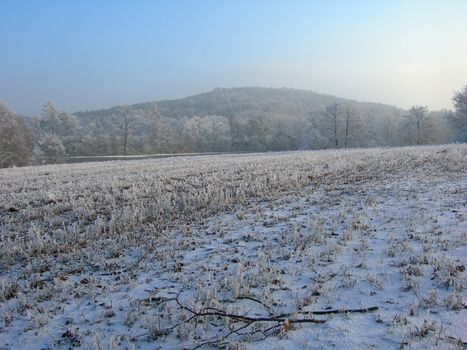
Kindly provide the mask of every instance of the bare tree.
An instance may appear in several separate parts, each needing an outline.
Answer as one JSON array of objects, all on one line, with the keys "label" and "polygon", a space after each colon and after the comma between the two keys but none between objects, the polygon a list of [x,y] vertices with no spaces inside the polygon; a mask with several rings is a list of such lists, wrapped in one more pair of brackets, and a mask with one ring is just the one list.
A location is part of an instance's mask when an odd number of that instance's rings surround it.
[{"label": "bare tree", "polygon": [[[122,142],[123,154],[126,155],[128,154],[128,150],[129,142],[132,131],[132,125],[134,118],[133,113],[128,105],[118,106],[116,111],[113,115],[113,119],[115,119],[117,124],[119,124],[121,134]],[[113,131],[113,127],[112,130]]]},{"label": "bare tree", "polygon": [[361,127],[361,120],[357,110],[352,105],[347,105],[344,111],[345,123],[344,146],[344,148],[347,148],[351,140],[356,140],[358,131]]},{"label": "bare tree", "polygon": [[330,117],[332,118],[333,128],[333,136],[334,140],[335,148],[338,148],[338,124],[339,118],[341,114],[341,108],[340,104],[336,103],[333,103],[333,104],[327,107],[326,110],[326,114]]},{"label": "bare tree", "polygon": [[129,115],[125,113],[123,116],[123,151],[124,155],[127,155],[128,143],[128,139],[130,132],[130,117]]},{"label": "bare tree", "polygon": [[158,136],[158,132],[160,132],[161,124],[161,116],[159,111],[155,102],[152,102],[150,105],[149,112],[149,116],[152,122],[152,128],[151,139],[154,146],[157,142]]}]

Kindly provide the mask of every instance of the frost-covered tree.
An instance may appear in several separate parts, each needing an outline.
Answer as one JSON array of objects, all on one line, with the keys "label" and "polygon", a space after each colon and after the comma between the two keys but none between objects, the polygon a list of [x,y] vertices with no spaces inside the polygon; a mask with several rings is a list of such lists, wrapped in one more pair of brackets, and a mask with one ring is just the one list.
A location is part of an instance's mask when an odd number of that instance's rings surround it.
[{"label": "frost-covered tree", "polygon": [[39,146],[42,153],[44,157],[53,159],[54,158],[61,158],[65,156],[66,152],[65,148],[62,142],[58,136],[54,134],[45,134],[39,141]]},{"label": "frost-covered tree", "polygon": [[148,137],[151,152],[174,152],[177,148],[177,138],[175,130],[165,122],[155,102],[151,102],[148,110],[145,114],[142,110],[141,115],[144,116],[149,124],[150,135],[147,135]]},{"label": "frost-covered tree", "polygon": [[43,133],[54,134],[62,138],[75,134],[78,128],[78,122],[76,118],[58,107],[54,102],[47,101],[44,106],[41,113],[41,120],[39,121],[41,129]]},{"label": "frost-covered tree", "polygon": [[9,109],[7,105],[1,102],[0,103],[0,168],[15,166],[23,166],[29,164],[33,158],[34,140],[34,136],[31,130],[25,121],[15,113]]},{"label": "frost-covered tree", "polygon": [[147,115],[151,122],[151,142],[156,149],[159,145],[162,131],[162,127],[161,116],[159,111],[155,102],[151,102]]},{"label": "frost-covered tree", "polygon": [[428,108],[423,106],[413,106],[409,111],[404,117],[404,121],[401,126],[405,133],[406,139],[409,144],[417,144],[415,145],[428,144],[433,143],[436,138],[435,131],[435,126],[432,117],[428,112]]},{"label": "frost-covered tree", "polygon": [[182,134],[187,143],[187,145],[191,151],[223,151],[227,150],[230,144],[230,128],[227,118],[212,115],[203,117],[196,116],[187,120],[183,127]]},{"label": "frost-covered tree", "polygon": [[65,148],[65,153],[69,155],[77,155],[79,152],[79,145],[80,141],[78,135],[79,124],[76,117],[59,108],[54,102],[47,101],[43,107],[41,114],[41,118],[34,121],[36,134],[38,138],[42,138],[46,135],[55,135],[58,137]]},{"label": "frost-covered tree", "polygon": [[203,143],[202,137],[203,131],[202,118],[198,116],[188,119],[185,123],[182,132],[182,134],[186,141],[189,147],[193,151],[200,151],[202,146],[202,141]]},{"label": "frost-covered tree", "polygon": [[303,149],[322,149],[326,147],[327,141],[325,137],[323,137],[318,129],[314,127],[310,127],[303,136],[302,139],[300,148]]},{"label": "frost-covered tree", "polygon": [[247,142],[247,136],[245,131],[247,127],[247,119],[240,115],[236,115],[229,119],[229,123],[231,138],[232,150],[237,151],[241,151],[245,150],[245,146]]},{"label": "frost-covered tree", "polygon": [[355,107],[351,105],[347,105],[343,112],[345,124],[344,133],[344,148],[347,148],[352,143],[354,144],[359,141],[359,134],[361,131],[362,126],[362,122],[359,114]]},{"label": "frost-covered tree", "polygon": [[51,134],[58,135],[63,133],[61,120],[60,116],[62,112],[57,105],[50,101],[47,101],[44,105],[41,114],[41,118],[39,121],[40,131],[44,134]]},{"label": "frost-covered tree", "polygon": [[327,107],[326,108],[326,113],[332,124],[332,137],[334,141],[335,148],[339,147],[338,139],[338,135],[339,131],[338,129],[339,119],[342,112],[342,108],[340,104],[336,103],[333,103],[333,104]]},{"label": "frost-covered tree", "polygon": [[[392,146],[408,144],[440,142],[447,139],[439,136],[445,131],[435,129],[443,126],[438,119],[445,116],[429,113],[432,131],[417,141],[415,124],[403,117],[407,112],[395,107],[376,103],[361,103],[327,95],[322,95],[307,91],[288,89],[249,88],[217,89],[211,92],[176,100],[142,103],[124,107],[113,107],[108,109],[76,113],[80,121],[79,133],[82,150],[89,154],[153,153],[198,150],[220,151],[224,150],[247,151],[288,150],[302,148],[328,148],[362,146]],[[354,122],[353,113],[347,114],[345,108],[351,104],[358,112],[358,120]],[[61,138],[69,154],[67,143]],[[212,120],[206,116],[218,116]],[[452,123],[453,129],[460,129]]]},{"label": "frost-covered tree", "polygon": [[456,140],[462,142],[467,142],[467,84],[464,88],[456,92],[453,97],[455,112],[448,114],[448,119],[452,127],[455,131],[456,135]]},{"label": "frost-covered tree", "polygon": [[117,125],[120,132],[121,144],[123,154],[127,156],[129,149],[129,144],[131,141],[131,137],[133,133],[133,130],[136,113],[127,105],[123,105],[116,108],[116,110],[113,115],[112,118],[115,124]]},{"label": "frost-covered tree", "polygon": [[262,151],[275,148],[277,144],[282,143],[282,134],[278,131],[281,128],[274,128],[270,120],[261,114],[255,114],[250,116],[236,115],[229,119],[229,125],[231,145],[231,149],[237,151]]},{"label": "frost-covered tree", "polygon": [[90,123],[88,132],[83,139],[83,142],[90,148],[86,150],[87,155],[104,155],[109,154],[109,145],[108,138],[98,120],[95,122]]},{"label": "frost-covered tree", "polygon": [[271,124],[264,114],[255,115],[249,118],[247,132],[248,138],[252,148],[252,150],[259,151],[264,151],[268,149],[268,140],[270,140],[271,130]]},{"label": "frost-covered tree", "polygon": [[[397,111],[389,114],[384,114],[377,116],[372,124],[371,130],[368,130],[368,127],[362,127],[363,132],[369,132],[375,136],[375,144],[383,146],[392,146],[404,144],[400,138],[399,125],[402,117],[401,112]],[[366,146],[366,142],[362,144]]]}]

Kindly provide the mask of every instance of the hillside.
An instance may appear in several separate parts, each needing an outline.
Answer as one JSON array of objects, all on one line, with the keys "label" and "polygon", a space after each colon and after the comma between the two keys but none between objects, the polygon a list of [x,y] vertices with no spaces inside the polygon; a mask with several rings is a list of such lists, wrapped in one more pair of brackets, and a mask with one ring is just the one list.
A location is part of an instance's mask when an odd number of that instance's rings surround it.
[{"label": "hillside", "polygon": [[[79,148],[80,155],[104,155],[173,152],[262,151],[307,149],[318,149],[334,147],[352,147],[383,146],[407,144],[399,130],[404,110],[383,104],[355,101],[308,91],[284,88],[269,88],[247,87],[245,88],[218,88],[212,91],[180,99],[149,102],[92,111],[83,111],[75,113],[80,125],[80,138],[87,140]],[[327,109],[338,104],[337,129],[333,125],[334,121]],[[346,112],[351,118],[346,121]]]},{"label": "hillside", "polygon": [[424,106],[405,111],[393,106],[375,103],[355,101],[308,91],[283,88],[268,88],[248,87],[244,88],[219,88],[209,92],[180,99],[116,106],[102,110],[79,112],[72,115],[63,111],[51,102],[45,104],[41,119],[34,119],[32,123],[41,151],[46,161],[69,156],[117,156],[170,153],[252,152],[342,148],[436,144],[452,142],[455,133],[447,124],[447,118],[441,113],[429,112]]},{"label": "hillside", "polygon": [[[305,115],[315,112],[322,112],[328,106],[334,103],[347,104],[352,104],[358,107],[362,114],[366,116],[377,116],[383,114],[387,115],[400,113],[403,111],[396,107],[379,103],[361,102],[305,90],[282,88],[243,87],[239,88],[217,88],[211,91],[179,99],[157,101],[160,113],[166,118],[174,118],[213,115],[221,115],[227,117],[232,117],[238,115],[254,115],[259,112],[274,115],[288,116],[293,115]],[[91,111],[80,111],[74,114],[82,120],[87,120],[99,116],[108,116],[117,111],[117,106],[109,108]],[[129,105],[132,110],[149,110],[150,102]]]}]

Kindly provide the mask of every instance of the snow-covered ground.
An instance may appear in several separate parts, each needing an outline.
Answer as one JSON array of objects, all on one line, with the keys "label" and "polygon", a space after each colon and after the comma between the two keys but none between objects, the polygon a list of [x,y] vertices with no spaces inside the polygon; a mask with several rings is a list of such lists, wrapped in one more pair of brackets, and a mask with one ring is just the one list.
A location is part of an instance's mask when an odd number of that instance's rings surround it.
[{"label": "snow-covered ground", "polygon": [[0,349],[45,349],[79,347],[85,349],[184,349],[218,347],[263,349],[380,348],[395,349],[464,348],[467,340],[466,284],[467,244],[466,145],[430,147],[216,156],[7,169],[0,171]]}]

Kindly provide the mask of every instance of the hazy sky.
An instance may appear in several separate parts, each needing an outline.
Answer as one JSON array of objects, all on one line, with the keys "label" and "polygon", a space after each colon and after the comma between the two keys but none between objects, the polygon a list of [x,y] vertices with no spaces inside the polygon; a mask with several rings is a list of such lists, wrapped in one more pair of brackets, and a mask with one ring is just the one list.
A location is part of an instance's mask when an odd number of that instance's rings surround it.
[{"label": "hazy sky", "polygon": [[0,98],[18,113],[37,114],[46,100],[52,100],[68,111],[108,107],[112,105],[181,97],[209,90],[215,87],[262,86],[301,88],[360,100],[380,102],[406,107],[413,105],[427,105],[433,109],[450,108],[452,92],[467,84],[467,0],[380,0],[355,1],[349,0],[282,0],[214,0],[170,1],[0,0]]}]

